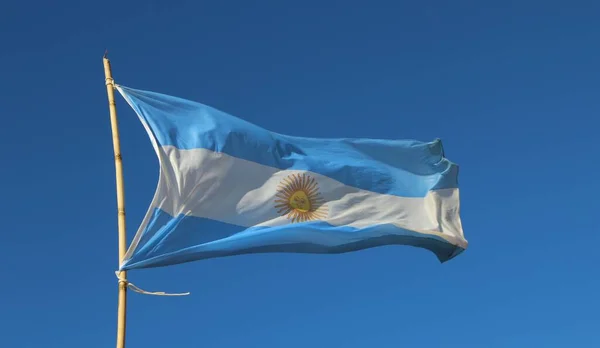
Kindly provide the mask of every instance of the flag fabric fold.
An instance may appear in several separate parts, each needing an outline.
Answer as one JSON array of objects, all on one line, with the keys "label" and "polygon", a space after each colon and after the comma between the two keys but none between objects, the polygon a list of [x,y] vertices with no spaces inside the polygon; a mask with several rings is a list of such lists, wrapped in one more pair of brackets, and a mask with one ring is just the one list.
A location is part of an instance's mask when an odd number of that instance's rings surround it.
[{"label": "flag fabric fold", "polygon": [[124,270],[164,266],[210,258],[255,253],[279,252],[300,253],[340,253],[387,245],[407,245],[426,249],[432,252],[443,262],[453,258],[467,248],[461,224],[457,165],[445,158],[441,141],[423,142],[410,140],[356,139],[322,139],[291,136],[275,133],[200,103],[158,93],[116,86],[120,93],[136,113],[147,131],[160,163],[159,181],[153,199],[120,267]]}]

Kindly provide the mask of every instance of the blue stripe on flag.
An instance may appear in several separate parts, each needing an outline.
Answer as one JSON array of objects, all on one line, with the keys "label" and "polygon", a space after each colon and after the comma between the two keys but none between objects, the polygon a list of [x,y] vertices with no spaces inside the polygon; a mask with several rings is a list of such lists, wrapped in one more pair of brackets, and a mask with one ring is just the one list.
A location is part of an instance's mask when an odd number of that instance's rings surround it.
[{"label": "blue stripe on flag", "polygon": [[142,234],[140,242],[131,259],[125,260],[120,269],[125,270],[158,267],[211,258],[245,254],[274,252],[336,254],[393,244],[419,247],[433,252],[441,262],[448,261],[461,253],[465,249],[452,244],[440,237],[413,232],[390,224],[369,226],[364,228],[354,228],[346,226],[334,226],[324,222],[307,222],[274,227],[254,227],[246,228],[209,219],[181,215],[174,217],[159,209],[155,209],[148,225]]},{"label": "blue stripe on flag", "polygon": [[319,139],[288,136],[272,132],[200,103],[162,94],[119,86],[123,94],[142,121],[146,123],[159,146],[172,146],[182,149],[204,148],[279,169],[306,170],[327,176],[349,186],[378,193],[410,197],[424,197],[430,189],[457,188],[458,167],[444,157],[441,141],[423,142],[408,140],[348,139]]}]

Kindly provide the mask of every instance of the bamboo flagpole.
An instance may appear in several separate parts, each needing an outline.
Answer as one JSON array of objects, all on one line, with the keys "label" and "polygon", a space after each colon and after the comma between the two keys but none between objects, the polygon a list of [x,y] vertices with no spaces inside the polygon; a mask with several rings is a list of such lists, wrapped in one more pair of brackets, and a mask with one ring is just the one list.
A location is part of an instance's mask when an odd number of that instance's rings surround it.
[{"label": "bamboo flagpole", "polygon": [[[107,91],[110,115],[115,164],[116,180],[117,207],[118,211],[118,234],[119,266],[123,260],[127,250],[126,241],[125,204],[124,197],[123,171],[118,124],[114,94],[115,85],[113,80],[110,62],[105,53],[103,58],[105,77],[105,82]],[[116,348],[125,348],[126,314],[127,289],[128,285],[126,271],[118,272],[119,283],[118,281],[118,307],[117,330],[117,339]]]}]

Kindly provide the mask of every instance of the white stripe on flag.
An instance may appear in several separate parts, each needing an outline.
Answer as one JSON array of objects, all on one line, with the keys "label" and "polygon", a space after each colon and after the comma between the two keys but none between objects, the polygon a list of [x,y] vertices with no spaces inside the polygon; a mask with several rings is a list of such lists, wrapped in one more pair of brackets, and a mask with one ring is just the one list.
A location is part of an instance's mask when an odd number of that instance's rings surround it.
[{"label": "white stripe on flag", "polygon": [[456,244],[466,246],[459,214],[459,189],[446,189],[431,191],[424,197],[403,197],[376,193],[347,186],[335,180],[315,173],[295,170],[282,170],[204,149],[181,150],[171,146],[159,147],[161,166],[161,177],[151,208],[159,208],[174,216],[181,214],[212,219],[245,227],[258,226],[276,226],[290,223],[289,219],[277,212],[276,195],[281,184],[291,174],[305,174],[315,179],[327,212],[326,217],[317,219],[333,225],[359,227],[390,223],[409,230],[425,233],[438,234]]}]

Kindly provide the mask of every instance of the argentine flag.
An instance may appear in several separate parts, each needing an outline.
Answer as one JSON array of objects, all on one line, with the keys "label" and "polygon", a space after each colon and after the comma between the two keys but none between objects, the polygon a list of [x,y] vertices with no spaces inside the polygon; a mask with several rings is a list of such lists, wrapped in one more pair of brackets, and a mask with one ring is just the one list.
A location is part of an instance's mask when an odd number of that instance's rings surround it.
[{"label": "argentine flag", "polygon": [[280,252],[299,253],[342,253],[391,244],[419,247],[432,251],[441,262],[451,259],[468,247],[461,227],[457,166],[445,158],[441,141],[423,142],[408,140],[345,139],[320,139],[291,136],[275,133],[200,103],[158,93],[115,86],[139,117],[149,136],[160,163],[159,181],[151,204],[120,266],[120,270],[158,267],[204,259],[252,253]]}]

